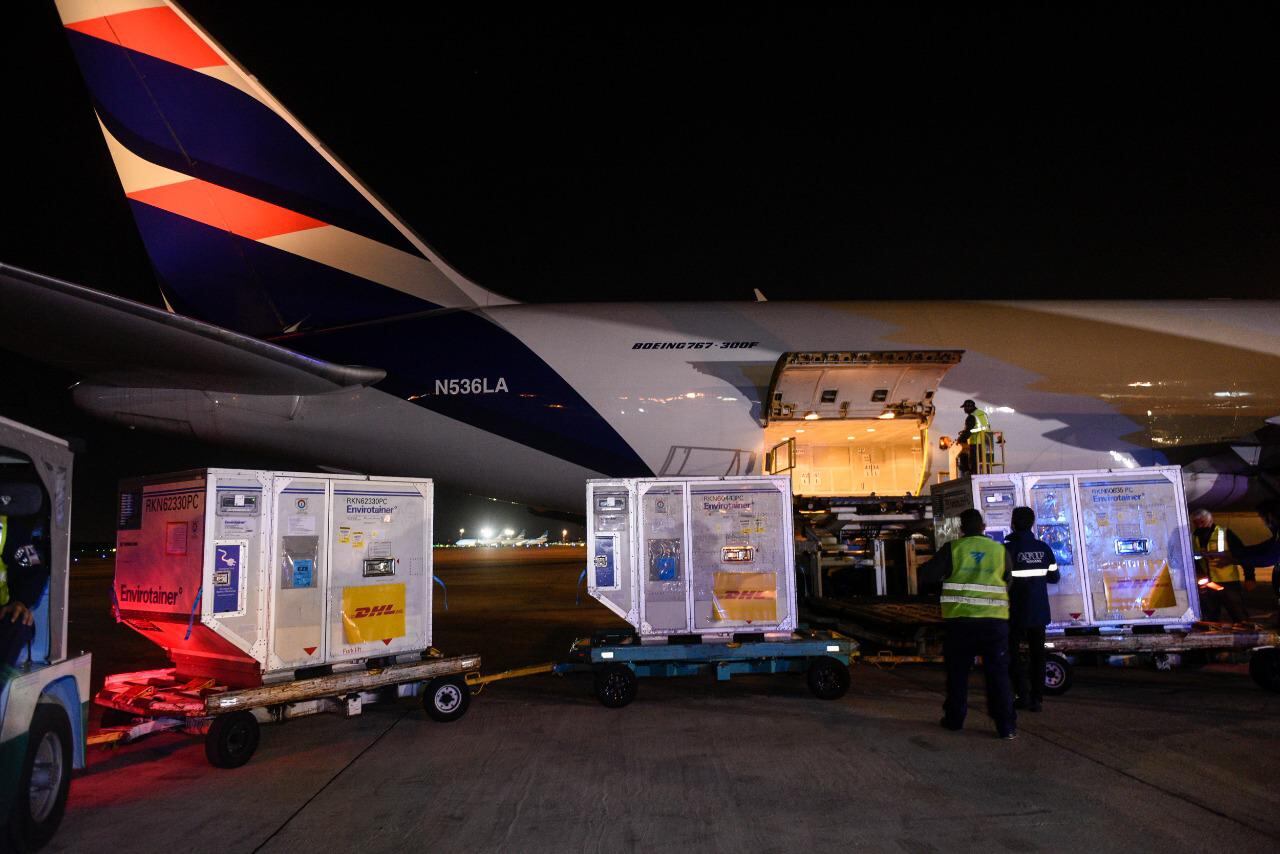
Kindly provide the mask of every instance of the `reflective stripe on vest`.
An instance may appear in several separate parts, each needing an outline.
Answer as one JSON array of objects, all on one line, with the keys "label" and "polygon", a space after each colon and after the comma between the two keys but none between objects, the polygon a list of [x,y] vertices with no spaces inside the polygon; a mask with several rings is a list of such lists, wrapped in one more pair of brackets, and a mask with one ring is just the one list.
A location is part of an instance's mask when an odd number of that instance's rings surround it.
[{"label": "reflective stripe on vest", "polygon": [[1004,582],[1005,560],[1005,547],[984,536],[962,538],[951,543],[952,573],[942,586],[941,604],[944,619],[972,618],[1008,619],[1008,593]]},{"label": "reflective stripe on vest", "polygon": [[1025,578],[1026,577],[1043,577],[1052,572],[1057,570],[1056,563],[1047,568],[1023,569],[1014,569],[1012,572],[1013,577]]},{"label": "reflective stripe on vest", "polygon": [[983,433],[989,433],[991,429],[988,417],[984,411],[980,409],[976,409],[971,413],[975,419],[975,426],[970,429],[970,435],[975,435]]},{"label": "reflective stripe on vest", "polygon": [[7,581],[7,567],[3,559],[4,548],[6,543],[8,523],[7,516],[0,515],[0,607],[8,604],[10,597]]},{"label": "reflective stripe on vest", "polygon": [[1193,534],[1193,550],[1197,557],[1203,558],[1208,568],[1210,580],[1218,583],[1229,582],[1237,582],[1243,580],[1243,569],[1231,559],[1227,546],[1225,530],[1215,523],[1205,549],[1201,550],[1198,536]]}]

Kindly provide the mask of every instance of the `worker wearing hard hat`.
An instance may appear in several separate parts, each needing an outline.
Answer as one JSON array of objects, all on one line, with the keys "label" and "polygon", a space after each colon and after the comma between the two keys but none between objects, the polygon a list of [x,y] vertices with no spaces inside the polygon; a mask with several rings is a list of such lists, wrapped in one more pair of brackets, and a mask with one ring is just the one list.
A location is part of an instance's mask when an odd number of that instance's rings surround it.
[{"label": "worker wearing hard hat", "polygon": [[[1009,656],[1015,708],[1039,712],[1042,706],[1045,660],[1045,629],[1051,620],[1047,584],[1057,584],[1061,578],[1052,547],[1033,536],[1032,530],[1035,520],[1034,511],[1028,507],[1015,507],[1011,517],[1013,530],[1006,538],[1006,546],[1012,557],[1012,579],[1009,592]],[[1028,655],[1022,657],[1021,646],[1025,641]]]},{"label": "worker wearing hard hat", "polygon": [[[1200,590],[1203,615],[1206,620],[1218,623],[1224,609],[1231,621],[1242,622],[1247,619],[1242,590],[1246,580],[1246,573],[1236,556],[1244,552],[1243,544],[1237,535],[1215,523],[1212,513],[1204,508],[1192,512],[1192,548],[1196,563],[1196,573]],[[1247,574],[1249,588],[1253,586],[1252,569]]]},{"label": "worker wearing hard hat", "polygon": [[977,406],[974,400],[966,399],[961,406],[966,415],[964,427],[957,437],[957,441],[966,447],[961,453],[956,460],[960,476],[982,472],[993,456],[993,435],[987,414]]},{"label": "worker wearing hard hat", "polygon": [[962,729],[967,713],[968,680],[975,656],[981,655],[986,683],[988,712],[995,724],[997,735],[1004,739],[1016,738],[1016,716],[1010,684],[1008,651],[1009,635],[1009,582],[1012,577],[1012,559],[1003,545],[983,535],[985,524],[979,511],[970,508],[960,514],[961,537],[940,549],[934,557],[919,569],[923,578],[941,578],[941,607],[945,625],[944,654],[946,673],[946,696],[941,726],[951,730]]}]

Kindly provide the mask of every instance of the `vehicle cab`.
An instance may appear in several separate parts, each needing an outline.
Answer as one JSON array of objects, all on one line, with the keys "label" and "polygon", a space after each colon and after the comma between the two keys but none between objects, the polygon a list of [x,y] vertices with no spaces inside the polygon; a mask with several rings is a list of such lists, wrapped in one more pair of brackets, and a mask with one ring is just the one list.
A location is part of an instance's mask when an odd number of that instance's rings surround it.
[{"label": "vehicle cab", "polygon": [[[69,656],[67,642],[72,455],[66,441],[0,417],[0,520],[9,536],[38,543],[38,559],[13,560],[13,548],[4,547],[6,586],[0,597],[9,602],[23,586],[22,573],[47,560],[48,580],[24,591],[34,621],[33,634],[21,636],[21,649],[15,661],[0,661],[0,849],[26,851],[39,849],[53,836],[65,809],[72,769],[84,768],[91,655]],[[44,571],[26,578],[44,579]]]}]

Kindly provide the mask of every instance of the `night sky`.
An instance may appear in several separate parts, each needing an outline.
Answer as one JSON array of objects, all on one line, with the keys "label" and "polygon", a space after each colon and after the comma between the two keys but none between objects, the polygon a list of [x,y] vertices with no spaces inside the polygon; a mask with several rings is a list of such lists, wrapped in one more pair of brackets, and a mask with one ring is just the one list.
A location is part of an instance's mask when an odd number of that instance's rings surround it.
[{"label": "night sky", "polygon": [[[1269,22],[1206,8],[1082,14],[1076,6],[1010,12],[720,6],[698,10],[637,7],[596,18],[591,7],[571,5],[489,13],[439,4],[202,2],[183,4],[260,81],[444,257],[481,285],[523,301],[749,299],[757,287],[771,299],[1273,297],[1280,277],[1280,152]],[[158,292],[52,3],[33,2],[6,13],[5,205],[0,259],[156,305]],[[109,538],[110,483],[119,475],[201,464],[288,465],[100,426],[71,410],[63,391],[72,380],[9,356],[0,413],[86,440],[79,464],[77,538]],[[472,526],[476,510],[439,507],[441,527]],[[562,526],[510,513],[509,522],[534,534]]]}]

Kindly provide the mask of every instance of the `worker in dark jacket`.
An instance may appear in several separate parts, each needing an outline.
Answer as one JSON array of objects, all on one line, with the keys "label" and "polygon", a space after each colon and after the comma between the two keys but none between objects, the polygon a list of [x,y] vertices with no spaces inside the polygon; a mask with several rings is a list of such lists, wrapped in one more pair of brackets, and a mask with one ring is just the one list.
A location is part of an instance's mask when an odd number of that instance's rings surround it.
[{"label": "worker in dark jacket", "polygon": [[[1035,537],[1031,531],[1036,517],[1030,507],[1016,507],[1012,513],[1013,531],[1005,538],[1012,560],[1012,580],[1010,585],[1009,656],[1015,708],[1037,712],[1041,710],[1044,680],[1045,654],[1045,628],[1051,620],[1047,583],[1058,584],[1060,577],[1055,556],[1050,546]],[[1027,646],[1027,657],[1023,658],[1020,647],[1024,641]]]},{"label": "worker in dark jacket", "polygon": [[45,514],[12,516],[0,514],[0,682],[8,680],[19,657],[34,635],[35,618],[33,612],[39,603],[50,575],[50,555],[43,529]]},{"label": "worker in dark jacket", "polygon": [[970,508],[960,514],[961,537],[942,548],[919,571],[926,578],[941,579],[941,606],[945,625],[944,656],[946,672],[946,696],[941,726],[953,730],[962,729],[967,712],[968,679],[975,656],[981,655],[986,685],[988,712],[995,723],[997,735],[1004,739],[1016,738],[1016,717],[1010,685],[1008,659],[1008,584],[1012,575],[1012,562],[1004,546],[983,535],[985,524],[979,511]]}]

